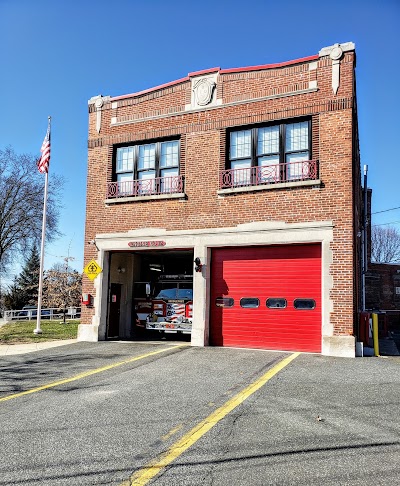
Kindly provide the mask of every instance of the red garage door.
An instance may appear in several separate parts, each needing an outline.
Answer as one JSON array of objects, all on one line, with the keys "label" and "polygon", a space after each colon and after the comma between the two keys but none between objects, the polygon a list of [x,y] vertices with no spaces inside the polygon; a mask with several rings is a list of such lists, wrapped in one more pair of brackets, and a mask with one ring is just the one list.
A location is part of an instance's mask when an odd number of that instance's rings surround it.
[{"label": "red garage door", "polygon": [[220,346],[243,347],[313,352],[321,352],[321,246],[316,245],[296,245],[230,248],[212,250],[211,285],[210,344]]}]

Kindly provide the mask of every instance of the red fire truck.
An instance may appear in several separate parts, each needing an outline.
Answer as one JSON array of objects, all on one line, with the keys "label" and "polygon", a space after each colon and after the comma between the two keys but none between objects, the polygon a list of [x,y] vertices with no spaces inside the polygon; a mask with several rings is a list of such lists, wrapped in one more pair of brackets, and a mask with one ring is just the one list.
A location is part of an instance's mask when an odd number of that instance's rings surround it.
[{"label": "red fire truck", "polygon": [[184,274],[169,275],[165,274],[160,276],[156,282],[136,282],[134,286],[134,300],[135,310],[140,321],[140,326],[149,331],[157,331],[163,333],[174,333],[191,334],[192,325],[193,303],[193,276]]}]

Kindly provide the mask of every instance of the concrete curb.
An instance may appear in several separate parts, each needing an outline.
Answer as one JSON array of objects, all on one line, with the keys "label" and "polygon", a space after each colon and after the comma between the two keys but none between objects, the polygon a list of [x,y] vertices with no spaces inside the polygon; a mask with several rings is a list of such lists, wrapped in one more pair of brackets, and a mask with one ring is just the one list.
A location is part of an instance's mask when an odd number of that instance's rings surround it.
[{"label": "concrete curb", "polygon": [[76,343],[78,339],[71,339],[67,340],[61,340],[55,341],[41,342],[22,344],[0,344],[0,356],[7,356],[21,354],[29,353],[39,351],[45,349]]}]

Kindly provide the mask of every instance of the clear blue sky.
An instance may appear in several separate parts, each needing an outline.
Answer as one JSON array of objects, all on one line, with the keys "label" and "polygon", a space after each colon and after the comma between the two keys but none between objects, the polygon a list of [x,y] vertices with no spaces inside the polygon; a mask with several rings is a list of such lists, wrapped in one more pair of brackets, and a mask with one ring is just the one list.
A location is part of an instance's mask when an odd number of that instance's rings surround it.
[{"label": "clear blue sky", "polygon": [[[74,267],[82,271],[83,261],[88,119],[87,101],[97,94],[116,96],[139,91],[183,77],[190,72],[213,67],[230,68],[281,62],[316,54],[321,48],[337,43],[352,41],[356,44],[359,122],[362,163],[369,166],[368,184],[373,190],[373,212],[399,207],[400,160],[396,140],[399,135],[400,37],[400,0],[295,1],[288,0],[284,2],[248,0],[244,1],[116,0],[0,0],[0,50],[1,56],[0,89],[2,100],[0,111],[0,149],[10,144],[17,153],[38,154],[45,134],[48,114],[52,116],[52,155],[49,174],[61,174],[66,180],[63,195],[64,206],[61,216],[61,230],[64,236],[46,248],[45,264],[47,268],[69,252],[75,258]],[[400,209],[373,215],[373,224],[393,222],[400,229]]]}]

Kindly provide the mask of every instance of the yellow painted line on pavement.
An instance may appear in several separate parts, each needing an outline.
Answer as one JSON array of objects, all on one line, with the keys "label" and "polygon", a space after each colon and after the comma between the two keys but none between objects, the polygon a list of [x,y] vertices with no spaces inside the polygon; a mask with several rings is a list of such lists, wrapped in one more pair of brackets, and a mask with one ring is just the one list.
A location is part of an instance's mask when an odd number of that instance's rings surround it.
[{"label": "yellow painted line on pavement", "polygon": [[64,379],[21,392],[10,395],[0,398],[0,402],[9,400],[26,395],[38,392],[44,390],[52,388],[85,378],[89,376],[93,375],[133,362],[168,351],[175,349],[179,349],[188,346],[186,345],[181,345],[177,346],[173,346],[130,358],[126,360],[108,365],[103,367],[87,371],[74,376],[69,378]]},{"label": "yellow painted line on pavement", "polygon": [[160,455],[135,473],[127,480],[123,482],[120,486],[144,486],[164,469],[168,466],[194,444],[213,427],[227,415],[263,386],[273,377],[295,359],[301,353],[294,353],[282,360],[269,370],[263,375],[225,403],[193,428],[165,452]]},{"label": "yellow painted line on pavement", "polygon": [[164,441],[168,440],[171,436],[178,432],[183,426],[183,424],[180,424],[178,425],[172,429],[168,433],[161,437],[162,440]]}]

